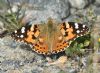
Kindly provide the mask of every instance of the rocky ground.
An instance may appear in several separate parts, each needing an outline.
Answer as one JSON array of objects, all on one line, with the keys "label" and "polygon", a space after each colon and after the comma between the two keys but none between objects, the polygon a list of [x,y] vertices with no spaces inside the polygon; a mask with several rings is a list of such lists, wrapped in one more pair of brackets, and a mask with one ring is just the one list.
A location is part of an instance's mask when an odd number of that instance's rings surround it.
[{"label": "rocky ground", "polygon": [[0,73],[67,73],[65,72],[70,73],[75,73],[82,72],[85,68],[86,70],[85,66],[86,68],[86,62],[88,57],[82,57],[84,58],[76,57],[77,59],[70,60],[69,58],[68,62],[67,60],[65,64],[61,65],[48,65],[48,64],[47,60],[46,62],[44,58],[39,55],[38,55],[30,50],[28,49],[32,49],[29,46],[24,44],[25,43],[15,42],[14,39],[13,41],[11,37],[7,36],[1,39],[0,40]]},{"label": "rocky ground", "polygon": [[[99,53],[96,53],[97,56],[94,57],[96,58],[93,58],[93,61],[95,61],[95,64],[89,64],[90,59],[95,55],[93,54],[82,57],[78,57],[78,56],[74,59],[68,59],[64,65],[53,65],[49,66],[47,65],[47,61],[42,57],[33,52],[29,46],[23,43],[17,42],[12,39],[9,35],[6,36],[0,39],[0,73],[99,73],[100,67],[99,65],[96,60],[98,59],[96,57],[98,56],[99,58]],[[89,22],[93,25],[91,21],[92,21],[91,16],[90,14],[90,17],[86,17],[89,19],[84,20],[86,19],[81,20],[81,16],[80,14],[84,15],[82,16],[87,16],[87,14],[86,12],[90,9],[94,10],[93,11],[93,15],[95,15],[96,15],[97,19],[98,20],[92,20],[99,22],[100,18],[100,1],[98,0],[25,0],[27,4],[28,2],[29,4],[30,5],[25,4],[22,9],[22,14],[24,10],[25,12],[25,16],[22,22],[23,23],[25,23],[31,21],[34,23],[48,22],[47,21],[47,19],[51,17],[51,18],[55,19],[59,22],[66,21],[64,20],[71,21],[75,21],[75,19],[80,19],[80,21]],[[23,0],[8,0],[11,2],[12,6],[12,11],[14,11],[16,12],[18,4],[19,6],[20,4],[18,3],[22,3],[25,1]],[[2,34],[6,29],[4,24],[1,20],[0,22],[0,34]],[[3,12],[2,8],[1,6],[0,13]],[[4,12],[5,10],[7,8],[4,8]],[[89,23],[88,26],[90,26]],[[9,10],[8,11],[10,14]],[[98,66],[96,65],[98,64]],[[98,24],[99,26],[99,23]],[[95,70],[97,71],[94,71]]]}]

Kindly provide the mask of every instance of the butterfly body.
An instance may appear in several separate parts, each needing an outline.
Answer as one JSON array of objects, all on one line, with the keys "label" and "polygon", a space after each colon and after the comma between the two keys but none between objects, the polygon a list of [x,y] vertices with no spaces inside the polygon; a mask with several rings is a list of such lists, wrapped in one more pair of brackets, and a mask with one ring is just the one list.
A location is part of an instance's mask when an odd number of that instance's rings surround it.
[{"label": "butterfly body", "polygon": [[85,25],[80,24],[72,22],[64,22],[60,24],[51,23],[43,24],[36,24],[28,25],[24,26],[12,33],[12,37],[14,37],[16,41],[17,40],[23,41],[31,45],[33,50],[39,54],[41,54],[48,55],[53,54],[64,51],[66,50],[64,49],[70,46],[70,42],[76,38],[80,36],[81,36],[85,35],[88,31],[89,30],[87,26]]}]

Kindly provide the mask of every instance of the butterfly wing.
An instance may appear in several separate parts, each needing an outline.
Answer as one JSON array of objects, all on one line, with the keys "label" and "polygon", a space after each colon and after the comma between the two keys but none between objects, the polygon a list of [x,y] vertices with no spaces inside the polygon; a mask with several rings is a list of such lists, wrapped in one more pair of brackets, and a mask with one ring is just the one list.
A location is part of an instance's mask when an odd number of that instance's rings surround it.
[{"label": "butterfly wing", "polygon": [[90,30],[89,29],[86,25],[78,23],[70,22],[64,22],[60,25],[61,29],[60,27],[61,32],[65,38],[66,41],[69,41],[75,39],[80,36],[82,36],[86,34],[88,34],[86,33]]},{"label": "butterfly wing", "polygon": [[37,25],[31,26],[33,25],[27,25],[25,26],[24,26],[17,30],[14,31],[16,32],[12,32],[11,36],[14,37],[15,40],[23,41],[30,44],[34,44],[36,39],[39,35],[39,31],[40,32]]},{"label": "butterfly wing", "polygon": [[[16,30],[14,32],[12,32],[11,36],[16,40],[18,41],[22,41],[28,44],[31,45],[33,51],[33,50],[39,54],[48,54],[48,49],[47,46],[44,44],[44,42],[42,42],[42,40],[43,38],[39,38],[40,35],[40,28],[39,28],[39,25],[27,25],[20,28],[20,29]],[[41,42],[42,42],[42,43]]]},{"label": "butterfly wing", "polygon": [[[65,48],[68,48],[70,46],[71,42],[72,41],[78,37],[85,35],[89,30],[89,29],[86,25],[78,23],[70,22],[62,22],[64,23],[60,24],[59,30],[60,29],[59,33],[60,31],[62,35],[61,34],[60,38],[61,36],[60,41],[56,42],[55,47],[54,49],[53,47],[53,53],[56,53],[61,52],[65,50]],[[59,39],[58,38],[58,40],[59,40]]]}]

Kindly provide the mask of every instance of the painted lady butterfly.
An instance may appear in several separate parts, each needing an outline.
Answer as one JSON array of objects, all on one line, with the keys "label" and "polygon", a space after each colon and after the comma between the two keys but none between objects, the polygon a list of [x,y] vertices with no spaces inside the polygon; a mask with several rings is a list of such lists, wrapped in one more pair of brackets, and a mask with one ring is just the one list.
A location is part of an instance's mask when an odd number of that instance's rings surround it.
[{"label": "painted lady butterfly", "polygon": [[53,23],[49,24],[43,24],[45,25],[41,24],[40,25],[38,24],[26,25],[17,30],[14,31],[16,32],[13,32],[11,36],[16,40],[22,41],[26,42],[26,43],[31,45],[33,50],[39,54],[41,54],[48,55],[53,54],[64,51],[65,49],[66,48],[70,46],[71,42],[72,41],[78,37],[81,36],[85,35],[88,31],[89,30],[87,26],[86,25],[78,24],[80,23],[68,22],[64,22],[58,25]]}]

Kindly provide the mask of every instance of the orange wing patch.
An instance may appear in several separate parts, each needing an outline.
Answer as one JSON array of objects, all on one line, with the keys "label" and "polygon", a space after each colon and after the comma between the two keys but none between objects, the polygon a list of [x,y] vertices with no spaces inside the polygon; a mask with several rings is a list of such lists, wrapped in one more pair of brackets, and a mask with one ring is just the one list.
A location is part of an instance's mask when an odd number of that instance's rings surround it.
[{"label": "orange wing patch", "polygon": [[48,46],[44,44],[36,43],[37,44],[33,45],[33,50],[40,54],[50,55],[48,54],[50,54],[48,48]]},{"label": "orange wing patch", "polygon": [[[33,26],[32,24],[32,28],[31,26],[30,30],[27,31],[27,38],[26,36],[25,41],[29,43],[34,44],[36,43],[36,39],[39,35],[40,33],[39,28],[35,25]],[[35,26],[35,27],[34,28],[34,26]]]},{"label": "orange wing patch", "polygon": [[61,41],[63,42],[56,43],[55,47],[52,51],[52,53],[57,53],[65,50],[65,46],[66,48],[69,47],[69,42],[67,42]]},{"label": "orange wing patch", "polygon": [[73,34],[73,28],[71,27],[66,30],[66,31],[68,35],[66,36],[65,37],[67,41],[72,39],[76,37],[76,34]]},{"label": "orange wing patch", "polygon": [[29,43],[33,43],[31,44],[36,43],[36,40],[31,37],[35,34],[31,31],[27,31],[27,38],[25,38],[25,41]]}]

